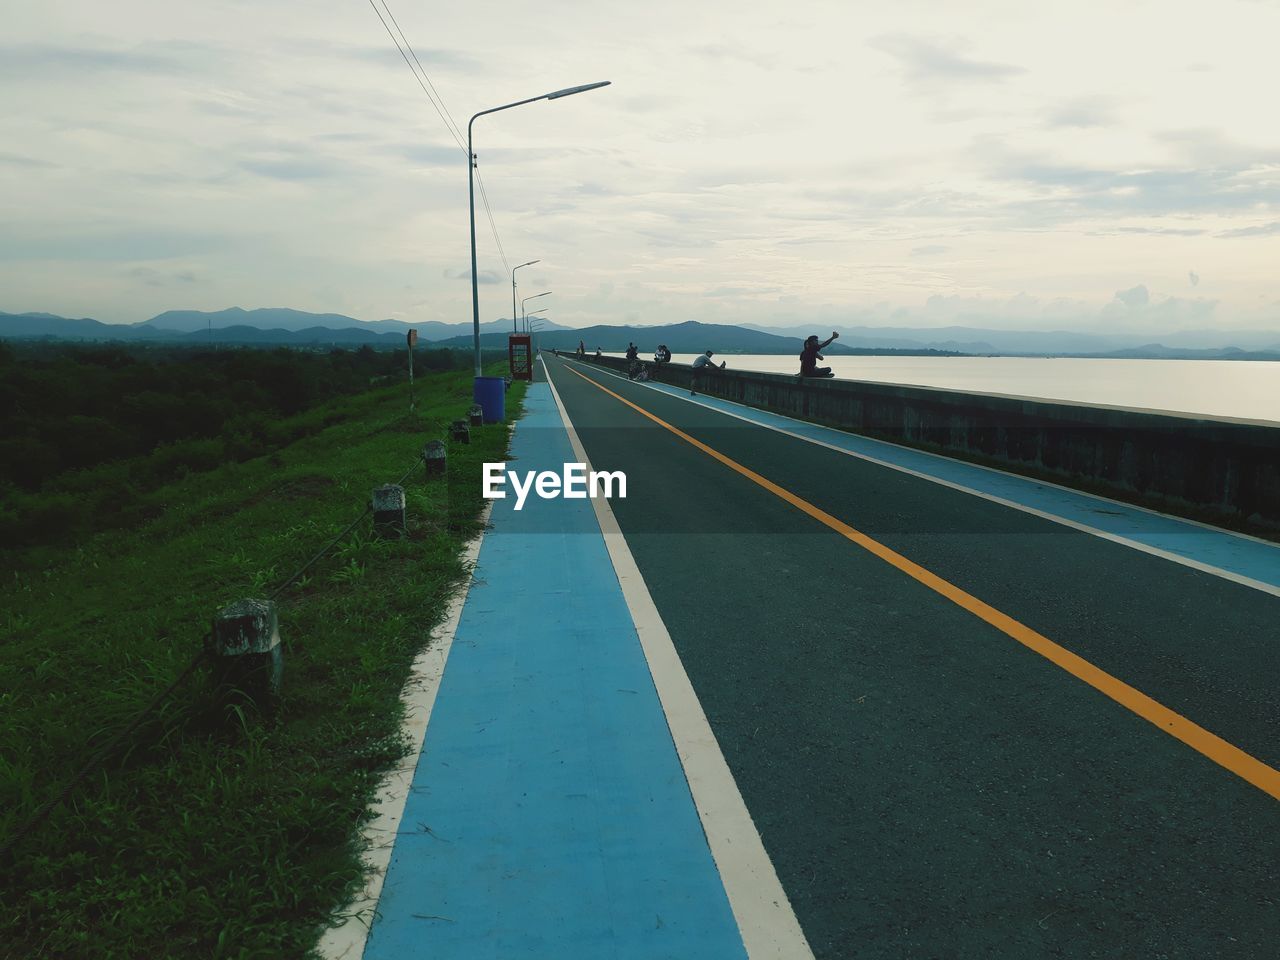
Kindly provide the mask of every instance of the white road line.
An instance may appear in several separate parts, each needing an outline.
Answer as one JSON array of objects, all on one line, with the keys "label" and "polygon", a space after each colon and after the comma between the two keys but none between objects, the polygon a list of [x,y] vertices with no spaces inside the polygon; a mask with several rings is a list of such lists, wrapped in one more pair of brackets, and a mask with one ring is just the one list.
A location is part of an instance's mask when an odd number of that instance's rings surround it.
[{"label": "white road line", "polygon": [[401,730],[409,744],[409,761],[389,773],[380,785],[372,809],[375,817],[361,831],[366,878],[364,887],[338,916],[343,924],[326,929],[315,949],[322,960],[359,960],[363,955],[372,925],[377,915],[377,906],[430,718],[465,602],[469,592],[493,501],[487,501],[481,517],[481,532],[467,544],[462,559],[469,572],[465,587],[458,589],[451,600],[444,621],[432,632],[427,645],[415,659],[402,693],[405,715]]},{"label": "white road line", "polygon": [[[813,960],[813,955],[702,709],[669,635],[606,499],[591,498],[607,548],[646,657],[710,850],[717,866],[750,960]],[[576,457],[591,471],[592,466],[543,361],[546,376]]]},{"label": "white road line", "polygon": [[[1280,596],[1280,587],[1239,574],[1033,507],[951,481],[842,447],[701,402],[693,398],[674,396],[674,399],[684,400],[729,417],[915,477],[925,480],[1075,529],[1141,552],[1173,562],[1275,596]],[[1280,547],[1262,539],[1221,529],[1196,521],[1164,514],[1147,508],[1108,499],[1099,495],[1076,490],[1036,478],[1029,478],[987,466],[952,460],[968,466],[1090,498],[1127,509],[1136,510],[1176,522],[1201,527],[1217,534],[1247,539],[1280,551]],[[945,460],[952,459],[940,454],[903,447],[912,452]],[[587,369],[600,371],[619,380],[634,381],[598,367],[588,365]],[[767,411],[772,415],[810,426],[823,427]],[[888,442],[856,435],[858,439],[876,443]],[[740,404],[717,397],[721,402]],[[673,396],[665,391],[657,390],[663,395]]]}]

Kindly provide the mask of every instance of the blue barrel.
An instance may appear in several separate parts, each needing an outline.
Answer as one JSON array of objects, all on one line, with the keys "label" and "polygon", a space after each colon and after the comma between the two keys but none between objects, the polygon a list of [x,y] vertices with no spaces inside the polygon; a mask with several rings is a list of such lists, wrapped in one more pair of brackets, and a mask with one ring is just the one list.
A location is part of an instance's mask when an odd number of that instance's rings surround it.
[{"label": "blue barrel", "polygon": [[481,406],[485,423],[496,423],[505,421],[505,395],[506,385],[504,377],[487,377],[482,376],[474,378],[473,401]]}]

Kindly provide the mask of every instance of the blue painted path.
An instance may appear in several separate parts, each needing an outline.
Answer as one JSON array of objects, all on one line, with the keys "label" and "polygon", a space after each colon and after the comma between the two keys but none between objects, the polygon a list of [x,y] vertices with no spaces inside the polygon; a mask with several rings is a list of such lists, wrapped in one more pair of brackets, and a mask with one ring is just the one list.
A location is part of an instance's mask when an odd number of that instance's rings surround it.
[{"label": "blue painted path", "polygon": [[691,399],[685,390],[652,381],[645,386],[762,425],[773,427],[884,463],[910,470],[998,498],[1231,573],[1280,589],[1280,546],[1260,540],[1023,477],[857,435],[701,394]]},{"label": "blue painted path", "polygon": [[[364,957],[368,960],[515,958],[635,958],[746,958],[743,945],[704,835],[636,633],[589,500],[530,500],[516,513],[511,495],[496,502],[432,714]],[[513,468],[556,470],[575,459],[547,383],[531,384],[512,444]]]}]

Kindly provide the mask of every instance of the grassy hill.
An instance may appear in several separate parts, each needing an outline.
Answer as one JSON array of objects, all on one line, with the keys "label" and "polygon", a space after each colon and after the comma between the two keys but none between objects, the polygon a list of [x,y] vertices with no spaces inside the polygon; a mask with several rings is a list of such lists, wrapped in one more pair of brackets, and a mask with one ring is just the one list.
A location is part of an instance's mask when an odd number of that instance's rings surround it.
[{"label": "grassy hill", "polygon": [[[279,706],[269,715],[214,699],[208,670],[200,668],[129,737],[127,749],[106,761],[0,863],[0,958],[301,957],[315,943],[319,926],[361,876],[354,836],[382,772],[401,759],[399,694],[414,658],[464,572],[458,557],[480,514],[480,464],[504,457],[509,430],[498,425],[479,428],[469,446],[450,445],[449,479],[427,481],[415,460],[425,440],[436,437],[471,405],[471,372],[462,371],[419,378],[417,412],[407,414],[404,384],[332,399],[279,422],[279,442],[264,456],[169,480],[148,494],[148,506],[129,526],[82,537],[70,547],[35,547],[14,555],[0,586],[0,771],[0,839],[51,797],[191,661],[216,610],[233,599],[265,595],[359,514],[372,489],[404,475],[411,527],[404,541],[373,540],[366,522],[279,597],[286,670]],[[518,383],[507,397],[510,412],[523,392]]]}]

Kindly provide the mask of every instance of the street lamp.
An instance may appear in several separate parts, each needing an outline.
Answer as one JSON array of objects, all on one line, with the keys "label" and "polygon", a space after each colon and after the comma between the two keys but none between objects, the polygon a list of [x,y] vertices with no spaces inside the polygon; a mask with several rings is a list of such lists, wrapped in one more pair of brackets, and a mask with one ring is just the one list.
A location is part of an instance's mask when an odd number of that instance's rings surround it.
[{"label": "street lamp", "polygon": [[513,333],[518,333],[516,309],[516,286],[515,271],[523,267],[539,263],[540,259],[524,263],[512,268],[513,317]]},{"label": "street lamp", "polygon": [[473,330],[475,374],[478,378],[482,374],[480,344],[475,216],[474,185],[475,154],[473,150],[472,127],[476,119],[482,116],[541,100],[553,100],[609,85],[611,81],[602,81],[563,89],[550,93],[507,104],[479,112],[472,116],[468,125],[468,149],[471,268],[473,303]]},{"label": "street lamp", "polygon": [[[531,321],[527,331],[531,337],[542,329],[542,321],[540,317]],[[533,317],[533,313],[528,316]],[[536,311],[540,313],[544,311]]]},{"label": "street lamp", "polygon": [[547,291],[536,295],[525,298],[521,300],[521,308],[522,316],[525,320],[526,331],[527,333],[527,317],[528,315],[525,311],[524,304],[530,299],[536,299],[545,296],[550,295],[552,291]]}]

